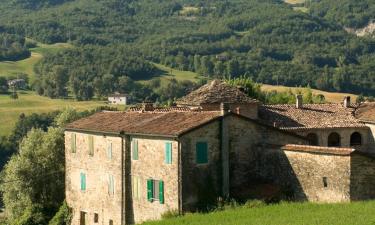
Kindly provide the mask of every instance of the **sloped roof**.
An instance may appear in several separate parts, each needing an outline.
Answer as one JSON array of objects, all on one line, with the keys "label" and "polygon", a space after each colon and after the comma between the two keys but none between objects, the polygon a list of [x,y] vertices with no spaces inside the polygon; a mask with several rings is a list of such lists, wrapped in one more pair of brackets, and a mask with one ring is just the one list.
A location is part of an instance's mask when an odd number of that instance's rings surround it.
[{"label": "sloped roof", "polygon": [[247,95],[237,88],[227,84],[225,82],[218,80],[213,80],[213,81],[205,85],[185,96],[177,100],[176,103],[180,105],[198,106],[202,104],[217,103],[254,103],[258,102],[258,101],[247,96]]},{"label": "sloped roof", "polygon": [[135,112],[129,111],[127,112],[100,112],[86,118],[81,119],[67,125],[66,130],[79,130],[100,132],[113,133],[121,133],[121,132],[133,134],[155,135],[166,136],[177,136],[211,121],[222,116],[219,111],[185,112],[172,111],[164,112]]},{"label": "sloped roof", "polygon": [[363,103],[360,105],[359,106],[355,112],[355,117],[360,120],[366,122],[375,122],[375,102],[371,103]]},{"label": "sloped roof", "polygon": [[264,122],[282,129],[293,129],[316,128],[332,128],[355,127],[365,127],[365,124],[356,119],[354,115],[355,107],[346,108],[341,104],[304,104],[302,108],[298,108],[294,105],[283,104],[281,105],[265,105],[260,108],[259,118]]}]

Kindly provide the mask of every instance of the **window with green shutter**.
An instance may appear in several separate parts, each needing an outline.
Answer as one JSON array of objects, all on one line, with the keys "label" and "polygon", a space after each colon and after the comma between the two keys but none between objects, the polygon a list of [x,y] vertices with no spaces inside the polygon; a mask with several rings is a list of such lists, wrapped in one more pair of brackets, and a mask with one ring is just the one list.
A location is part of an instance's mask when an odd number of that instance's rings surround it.
[{"label": "window with green shutter", "polygon": [[170,142],[166,142],[165,147],[165,163],[167,164],[171,164],[172,162],[172,143]]},{"label": "window with green shutter", "polygon": [[208,146],[207,142],[197,142],[196,145],[196,163],[199,164],[203,164],[208,163]]},{"label": "window with green shutter", "polygon": [[150,179],[148,180],[147,181],[147,197],[149,202],[158,201],[159,201],[160,204],[164,204],[164,182],[160,180],[156,180]]},{"label": "window with green shutter", "polygon": [[76,135],[77,134],[73,133],[71,135],[71,151],[72,153],[76,153]]},{"label": "window with green shutter", "polygon": [[138,160],[139,156],[138,147],[138,140],[132,140],[132,159],[134,160]]},{"label": "window with green shutter", "polygon": [[86,189],[86,174],[82,172],[81,171],[80,178],[80,185],[81,191],[85,191]]},{"label": "window with green shutter", "polygon": [[89,151],[89,155],[92,156],[94,155],[94,137],[91,135],[88,136]]},{"label": "window with green shutter", "polygon": [[153,189],[154,191],[153,185],[154,183],[152,179],[148,179],[147,182],[147,199],[149,202],[153,202],[154,198],[153,200]]},{"label": "window with green shutter", "polygon": [[159,200],[160,204],[164,204],[164,183],[163,181],[159,181]]}]

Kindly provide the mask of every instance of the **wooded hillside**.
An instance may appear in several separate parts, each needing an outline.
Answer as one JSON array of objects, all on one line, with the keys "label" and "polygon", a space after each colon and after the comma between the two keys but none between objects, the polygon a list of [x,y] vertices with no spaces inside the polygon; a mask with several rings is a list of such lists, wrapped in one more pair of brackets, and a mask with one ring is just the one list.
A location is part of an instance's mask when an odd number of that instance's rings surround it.
[{"label": "wooded hillside", "polygon": [[[314,16],[293,10],[292,6],[278,0],[233,0],[229,1],[171,0],[113,0],[99,1],[93,0],[51,1],[31,9],[23,4],[8,0],[0,3],[0,24],[8,32],[31,37],[44,43],[69,42],[79,47],[79,52],[84,52],[83,46],[88,45],[92,48],[106,48],[110,52],[120,48],[126,49],[123,58],[137,58],[137,65],[147,65],[146,61],[151,61],[179,69],[194,71],[208,77],[235,77],[244,75],[258,82],[291,86],[308,86],[324,90],[360,93],[371,95],[375,92],[375,39],[359,38],[344,31],[342,26],[333,20],[325,20],[330,13],[318,13],[318,4],[312,10]],[[145,74],[136,72],[132,74],[122,67],[116,75],[108,66],[102,70],[97,70],[97,74],[110,74],[115,77],[130,76],[136,79],[145,78]],[[65,67],[70,78],[77,65],[61,63],[52,55],[43,61],[47,70],[55,64]],[[92,55],[92,60],[86,60],[85,66],[96,68],[96,56]],[[119,59],[119,54],[109,54],[105,60],[114,61]],[[367,11],[361,14],[355,13],[354,17],[367,17]],[[86,84],[92,86],[93,79],[88,79]],[[70,51],[66,51],[66,56],[74,57]],[[355,0],[344,0],[355,5]],[[368,8],[374,7],[368,0]],[[103,52],[93,50],[91,54]],[[357,26],[363,23],[356,20]],[[34,2],[23,0],[20,2]],[[151,72],[150,77],[156,75]]]}]

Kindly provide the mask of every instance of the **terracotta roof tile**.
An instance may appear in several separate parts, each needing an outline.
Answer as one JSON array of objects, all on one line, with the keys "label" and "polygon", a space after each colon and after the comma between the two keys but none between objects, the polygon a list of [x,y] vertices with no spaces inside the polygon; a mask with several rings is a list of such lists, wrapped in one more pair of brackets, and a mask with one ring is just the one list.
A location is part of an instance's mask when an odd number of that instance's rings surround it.
[{"label": "terracotta roof tile", "polygon": [[227,84],[219,80],[215,80],[205,85],[185,96],[177,100],[176,103],[180,105],[198,106],[202,104],[217,103],[223,103],[221,102],[230,103],[255,103],[259,101],[249,98],[247,95],[237,88]]},{"label": "terracotta roof tile", "polygon": [[363,103],[356,109],[355,113],[355,117],[360,120],[362,121],[369,122],[375,122],[375,103]]},{"label": "terracotta roof tile", "polygon": [[98,131],[103,132],[118,133],[122,132],[136,134],[162,135],[171,136],[176,136],[217,118],[219,118],[222,114],[218,111],[192,112],[179,112],[175,111],[165,112],[136,112],[129,111],[125,112],[101,112],[74,122],[67,125],[66,130],[75,130]]},{"label": "terracotta roof tile", "polygon": [[345,148],[329,147],[311,146],[305,145],[301,145],[289,144],[282,147],[282,150],[291,151],[303,152],[318,153],[330,154],[337,155],[349,155],[355,151],[355,149],[349,148]]},{"label": "terracotta roof tile", "polygon": [[299,129],[322,128],[332,128],[355,127],[365,127],[365,124],[364,124],[354,117],[355,107],[346,108],[339,104],[304,104],[302,108],[298,108],[294,105],[289,105],[285,104],[283,105],[267,105],[260,107],[259,118],[264,122],[282,129]]}]

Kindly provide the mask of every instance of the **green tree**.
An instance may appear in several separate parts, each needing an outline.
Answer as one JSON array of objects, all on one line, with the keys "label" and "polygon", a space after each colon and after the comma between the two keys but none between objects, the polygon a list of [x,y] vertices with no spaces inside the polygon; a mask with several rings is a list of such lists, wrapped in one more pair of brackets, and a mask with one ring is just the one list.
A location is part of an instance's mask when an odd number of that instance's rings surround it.
[{"label": "green tree", "polygon": [[[46,222],[53,216],[63,201],[64,197],[64,136],[63,129],[59,128],[50,128],[47,132],[38,129],[34,129],[30,131],[25,139],[21,142],[19,153],[13,156],[5,167],[3,173],[3,180],[0,188],[3,195],[4,203],[6,208],[9,221],[15,221],[21,217],[28,221],[27,217],[33,217],[33,213],[30,214],[26,209],[35,207],[39,208],[38,212],[43,214]],[[34,225],[40,225],[38,222]]]}]

